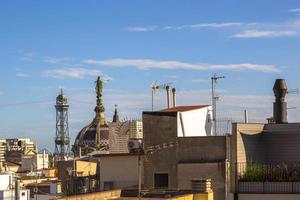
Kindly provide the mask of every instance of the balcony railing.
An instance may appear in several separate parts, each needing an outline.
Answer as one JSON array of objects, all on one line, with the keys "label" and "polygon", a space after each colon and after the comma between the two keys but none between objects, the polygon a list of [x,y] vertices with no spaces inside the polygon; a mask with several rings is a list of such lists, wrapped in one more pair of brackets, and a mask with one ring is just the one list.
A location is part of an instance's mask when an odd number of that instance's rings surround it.
[{"label": "balcony railing", "polygon": [[300,193],[300,163],[280,163],[276,164],[254,163],[236,163],[236,188],[237,192],[244,193]]}]

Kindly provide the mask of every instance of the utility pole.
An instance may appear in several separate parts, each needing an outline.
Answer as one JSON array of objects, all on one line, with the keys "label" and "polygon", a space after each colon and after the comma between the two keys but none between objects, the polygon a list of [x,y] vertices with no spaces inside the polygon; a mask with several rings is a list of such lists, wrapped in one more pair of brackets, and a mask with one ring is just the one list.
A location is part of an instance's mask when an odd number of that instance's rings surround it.
[{"label": "utility pole", "polygon": [[218,79],[223,79],[226,77],[224,76],[217,76],[217,74],[215,74],[211,77],[212,91],[212,101],[213,117],[213,131],[214,135],[217,135],[217,119],[216,121],[217,117],[217,100],[219,100],[219,96],[216,95],[215,90],[216,84]]}]

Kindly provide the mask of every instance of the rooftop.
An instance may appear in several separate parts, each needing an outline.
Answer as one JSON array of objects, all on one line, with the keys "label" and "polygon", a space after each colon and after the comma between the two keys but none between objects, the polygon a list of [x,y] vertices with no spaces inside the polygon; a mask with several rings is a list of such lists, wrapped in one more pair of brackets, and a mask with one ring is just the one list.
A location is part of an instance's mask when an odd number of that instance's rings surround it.
[{"label": "rooftop", "polygon": [[210,106],[208,105],[196,105],[192,106],[179,106],[167,109],[160,110],[159,112],[181,112],[194,110],[204,108]]}]

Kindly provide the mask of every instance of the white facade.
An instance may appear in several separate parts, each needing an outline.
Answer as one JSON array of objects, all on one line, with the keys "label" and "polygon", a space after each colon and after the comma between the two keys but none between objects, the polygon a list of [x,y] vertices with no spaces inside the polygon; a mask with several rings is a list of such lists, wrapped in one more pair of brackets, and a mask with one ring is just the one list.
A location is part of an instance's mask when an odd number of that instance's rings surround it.
[{"label": "white facade", "polygon": [[[15,199],[15,191],[13,188],[12,190],[8,190],[0,191],[0,200],[10,200]],[[20,190],[19,193],[20,200],[30,200],[30,191],[28,190]]]},{"label": "white facade", "polygon": [[134,120],[133,120],[129,122],[130,126],[130,130],[129,137],[132,138],[142,139],[143,137],[143,126],[142,121]]},{"label": "white facade", "polygon": [[13,174],[0,174],[0,191],[9,190],[12,188],[13,182]]},{"label": "white facade", "polygon": [[42,169],[49,168],[49,155],[46,153],[41,153],[30,156],[23,156],[22,159],[22,163],[21,170],[24,171],[31,171],[38,170]]},{"label": "white facade", "polygon": [[206,107],[194,109],[186,111],[178,111],[177,114],[177,136],[180,137],[205,136],[211,136],[212,134],[212,127],[213,123],[212,118],[212,107],[210,106],[206,106]]}]

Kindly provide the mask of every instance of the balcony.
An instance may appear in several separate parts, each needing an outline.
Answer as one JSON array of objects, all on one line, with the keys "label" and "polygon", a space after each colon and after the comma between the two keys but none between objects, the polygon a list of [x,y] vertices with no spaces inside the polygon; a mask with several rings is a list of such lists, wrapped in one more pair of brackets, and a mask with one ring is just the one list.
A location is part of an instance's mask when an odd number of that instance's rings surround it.
[{"label": "balcony", "polygon": [[236,167],[236,192],[243,193],[266,193],[273,194],[279,193],[283,194],[286,193],[300,193],[300,163],[282,163],[274,164],[252,163],[237,163]]}]

